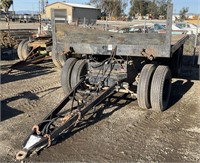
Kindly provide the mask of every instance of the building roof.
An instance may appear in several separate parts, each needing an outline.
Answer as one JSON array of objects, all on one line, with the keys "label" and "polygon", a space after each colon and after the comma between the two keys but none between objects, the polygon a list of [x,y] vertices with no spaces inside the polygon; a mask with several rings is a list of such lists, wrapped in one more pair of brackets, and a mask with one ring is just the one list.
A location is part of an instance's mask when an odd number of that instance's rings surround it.
[{"label": "building roof", "polygon": [[65,3],[65,4],[73,7],[85,8],[98,9],[96,7],[89,5],[81,4],[69,3]]},{"label": "building roof", "polygon": [[54,4],[59,3],[69,6],[81,8],[95,9],[98,9],[95,7],[90,5],[82,4],[71,3],[63,2],[54,2],[56,3],[49,4],[46,6],[50,6]]}]

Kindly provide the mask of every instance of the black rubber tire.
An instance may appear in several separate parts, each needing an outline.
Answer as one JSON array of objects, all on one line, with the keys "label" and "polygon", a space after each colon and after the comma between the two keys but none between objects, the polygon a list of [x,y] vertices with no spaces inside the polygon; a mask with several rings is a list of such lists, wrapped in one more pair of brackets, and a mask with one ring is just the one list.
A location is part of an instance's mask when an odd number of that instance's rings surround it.
[{"label": "black rubber tire", "polygon": [[77,61],[77,59],[75,58],[69,58],[65,63],[61,71],[61,85],[63,89],[65,94],[70,94],[68,93],[72,90],[71,85],[71,76],[72,70],[74,66]]},{"label": "black rubber tire", "polygon": [[147,109],[151,108],[150,97],[150,91],[152,78],[155,70],[156,70],[156,66],[153,64],[146,64],[142,69],[140,76],[139,81],[137,88],[137,98],[139,107]]},{"label": "black rubber tire", "polygon": [[180,75],[182,66],[183,51],[183,48],[181,47],[173,54],[173,58],[172,56],[170,63],[170,67],[172,74],[173,77],[178,77]]},{"label": "black rubber tire", "polygon": [[152,108],[158,111],[162,111],[166,110],[168,105],[171,91],[171,72],[168,66],[158,66],[155,71],[153,76],[151,86],[150,97]]},{"label": "black rubber tire", "polygon": [[57,53],[56,51],[52,51],[52,60],[55,66],[59,68],[62,68],[64,65],[67,59],[66,55],[62,55]]},{"label": "black rubber tire", "polygon": [[22,56],[22,47],[25,42],[27,42],[27,39],[23,39],[19,44],[17,50],[18,56],[21,61],[23,61],[24,60]]},{"label": "black rubber tire", "polygon": [[25,42],[24,43],[21,50],[23,52],[21,53],[22,55],[23,60],[26,60],[28,56],[31,49],[32,48],[28,47],[28,40]]},{"label": "black rubber tire", "polygon": [[72,71],[71,80],[71,88],[74,88],[79,82],[82,77],[86,77],[85,76],[87,73],[88,69],[87,64],[88,64],[87,60],[78,60],[74,66]]}]

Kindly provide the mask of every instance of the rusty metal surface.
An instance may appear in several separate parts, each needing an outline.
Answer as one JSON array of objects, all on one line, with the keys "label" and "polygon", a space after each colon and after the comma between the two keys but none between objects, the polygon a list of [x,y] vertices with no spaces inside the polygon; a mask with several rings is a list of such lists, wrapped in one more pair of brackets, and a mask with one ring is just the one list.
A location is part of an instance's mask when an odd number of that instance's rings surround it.
[{"label": "rusty metal surface", "polygon": [[[63,51],[76,53],[77,54],[93,54],[106,55],[110,55],[113,48],[117,46],[117,50],[116,55],[125,56],[138,56],[143,57],[150,56],[154,58],[160,57],[169,58],[171,57],[174,51],[184,44],[188,37],[180,36],[182,37],[171,36],[173,5],[168,5],[167,20],[167,30],[166,34],[150,33],[144,33],[140,34],[136,33],[130,34],[112,33],[110,32],[93,29],[79,28],[75,26],[70,26],[66,24],[57,24],[52,20],[53,38],[53,51],[59,53],[63,52]],[[54,17],[54,12],[52,9],[52,17]]]},{"label": "rusty metal surface", "polygon": [[113,47],[117,46],[117,55],[126,56],[143,56],[142,54],[143,50],[154,52],[150,55],[154,55],[154,57],[170,57],[170,50],[166,47],[167,43],[166,34],[153,34],[155,33],[147,34],[126,34],[114,33],[102,31],[87,29],[80,28],[76,27],[69,27],[64,24],[65,28],[61,32],[61,24],[59,24],[57,29],[58,31],[54,37],[53,47],[56,48],[56,51],[59,52],[70,50],[71,46],[76,54],[94,54],[109,55]]},{"label": "rusty metal surface", "polygon": [[19,43],[22,39],[26,39],[33,35],[37,30],[33,29],[11,29],[10,31],[3,29],[5,30],[0,30],[0,46],[5,47],[10,47],[17,48],[17,47]]},{"label": "rusty metal surface", "polygon": [[11,36],[6,32],[0,32],[0,46],[2,47],[9,48],[7,47],[12,47],[16,48],[18,44],[18,42],[15,38]]},{"label": "rusty metal surface", "polygon": [[28,46],[33,47],[46,47],[50,45],[52,45],[52,39],[51,38],[48,38],[44,39],[34,40],[33,42],[29,42],[28,45]]}]

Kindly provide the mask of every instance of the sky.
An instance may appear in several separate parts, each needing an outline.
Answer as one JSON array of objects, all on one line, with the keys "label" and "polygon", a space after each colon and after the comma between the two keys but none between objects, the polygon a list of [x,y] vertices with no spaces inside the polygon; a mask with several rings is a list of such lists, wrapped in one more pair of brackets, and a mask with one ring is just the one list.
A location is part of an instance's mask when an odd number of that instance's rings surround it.
[{"label": "sky", "polygon": [[[189,7],[189,13],[191,13],[200,14],[200,0],[172,0],[172,2],[174,5],[174,13],[179,13],[180,10],[184,7]],[[38,11],[39,2],[38,1],[40,0],[12,0],[14,1],[14,5],[13,7],[15,11],[25,10]],[[66,2],[75,3],[84,4],[89,2],[91,0],[66,0]],[[48,0],[50,5],[50,3],[53,3],[58,1],[60,0]],[[127,9],[126,8],[125,12],[128,13],[130,7],[130,3],[129,3]],[[129,0],[128,0],[128,2],[131,1]]]}]

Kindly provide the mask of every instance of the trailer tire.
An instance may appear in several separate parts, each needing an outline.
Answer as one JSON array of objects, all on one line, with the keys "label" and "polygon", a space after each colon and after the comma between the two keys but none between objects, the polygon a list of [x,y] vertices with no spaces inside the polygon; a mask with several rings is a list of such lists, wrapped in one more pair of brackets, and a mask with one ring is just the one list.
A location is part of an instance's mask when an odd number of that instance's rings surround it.
[{"label": "trailer tire", "polygon": [[168,66],[158,66],[155,71],[153,76],[151,86],[150,97],[152,108],[158,111],[163,111],[167,108],[170,96],[171,90],[171,72]]},{"label": "trailer tire", "polygon": [[78,60],[74,66],[72,71],[71,78],[71,87],[74,88],[79,82],[82,77],[86,77],[85,76],[87,73],[88,69],[87,64],[88,64],[87,60],[83,59],[85,60]]},{"label": "trailer tire", "polygon": [[23,39],[19,44],[17,50],[18,56],[21,61],[23,61],[24,60],[22,56],[22,48],[23,44],[27,41],[27,39]]},{"label": "trailer tire", "polygon": [[71,86],[71,76],[72,70],[74,66],[77,61],[77,59],[75,58],[69,58],[65,63],[61,71],[61,85],[63,89],[65,94],[69,94],[72,89]]},{"label": "trailer tire", "polygon": [[28,47],[28,40],[25,42],[24,43],[22,46],[22,51],[21,49],[22,53],[21,52],[22,55],[23,60],[26,60],[28,56],[30,51],[30,47]]},{"label": "trailer tire", "polygon": [[151,108],[150,95],[150,91],[152,78],[155,70],[156,70],[156,66],[153,64],[146,64],[142,69],[140,76],[139,81],[137,88],[137,98],[139,107],[147,109]]},{"label": "trailer tire", "polygon": [[57,51],[52,51],[52,60],[55,66],[59,68],[62,68],[64,65],[67,59],[66,55],[62,55],[56,52]]}]

